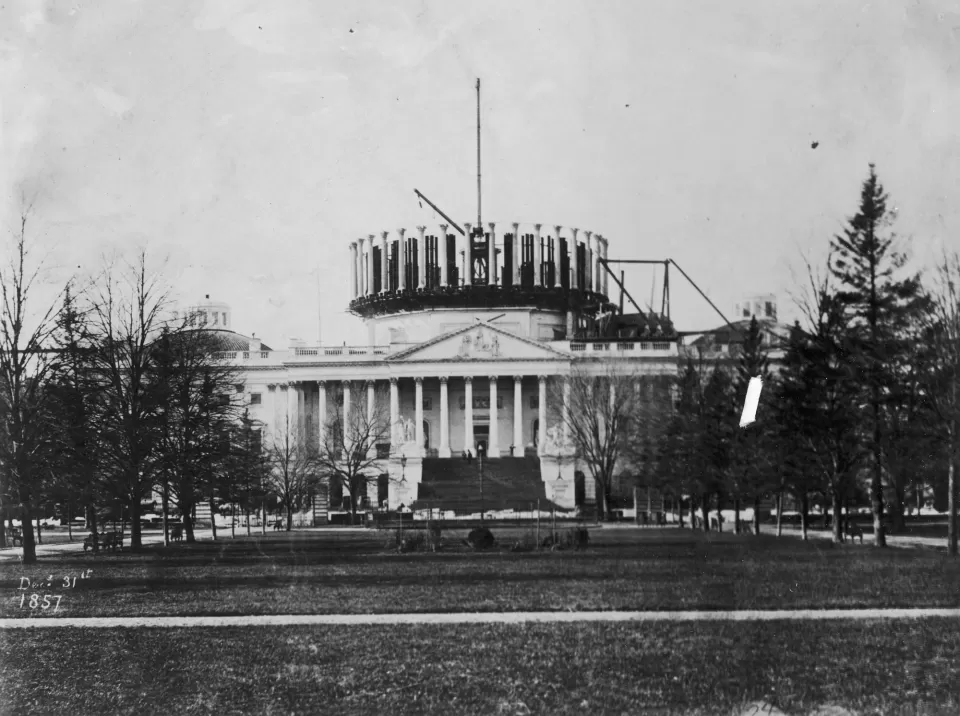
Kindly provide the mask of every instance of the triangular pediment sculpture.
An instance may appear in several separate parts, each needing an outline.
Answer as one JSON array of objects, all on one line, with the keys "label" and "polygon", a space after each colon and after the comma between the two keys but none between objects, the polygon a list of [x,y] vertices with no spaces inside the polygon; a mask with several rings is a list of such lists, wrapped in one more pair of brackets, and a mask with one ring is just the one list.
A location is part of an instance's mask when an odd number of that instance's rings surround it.
[{"label": "triangular pediment sculpture", "polygon": [[569,358],[566,355],[546,345],[509,333],[490,324],[479,324],[457,330],[405,350],[391,357],[390,361],[492,361],[530,359],[554,360]]}]

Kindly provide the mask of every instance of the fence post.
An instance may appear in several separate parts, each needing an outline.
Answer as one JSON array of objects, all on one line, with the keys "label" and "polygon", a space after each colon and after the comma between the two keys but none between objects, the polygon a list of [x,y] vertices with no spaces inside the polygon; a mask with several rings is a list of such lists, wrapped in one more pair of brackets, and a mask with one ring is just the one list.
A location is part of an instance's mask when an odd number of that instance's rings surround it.
[{"label": "fence post", "polygon": [[556,529],[556,508],[555,503],[552,507],[552,548],[556,545],[557,538]]},{"label": "fence post", "polygon": [[537,551],[541,550],[540,549],[540,503],[538,498],[536,505],[537,512],[536,515],[536,533]]}]

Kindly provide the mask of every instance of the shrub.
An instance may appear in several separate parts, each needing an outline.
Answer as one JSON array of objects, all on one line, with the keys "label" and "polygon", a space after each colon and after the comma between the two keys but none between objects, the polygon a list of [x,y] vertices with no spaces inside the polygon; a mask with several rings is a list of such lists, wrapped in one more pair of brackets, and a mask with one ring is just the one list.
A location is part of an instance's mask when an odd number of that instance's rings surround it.
[{"label": "shrub", "polygon": [[427,549],[429,541],[427,533],[424,530],[408,528],[401,531],[399,528],[391,531],[391,532],[385,543],[385,548],[402,552],[423,551]]},{"label": "shrub", "polygon": [[536,547],[536,536],[534,530],[526,530],[520,537],[511,547],[511,551],[518,552],[533,551]]},{"label": "shrub", "polygon": [[479,527],[470,531],[465,541],[468,546],[475,550],[483,550],[491,548],[495,545],[495,540],[491,531],[484,527]]},{"label": "shrub", "polygon": [[405,552],[424,551],[427,547],[427,536],[423,531],[417,530],[415,531],[409,530],[404,534],[402,544],[400,548],[400,552]]},{"label": "shrub", "polygon": [[589,531],[584,527],[580,526],[557,532],[555,540],[553,534],[549,535],[540,542],[542,547],[553,549],[585,549],[589,542]]}]

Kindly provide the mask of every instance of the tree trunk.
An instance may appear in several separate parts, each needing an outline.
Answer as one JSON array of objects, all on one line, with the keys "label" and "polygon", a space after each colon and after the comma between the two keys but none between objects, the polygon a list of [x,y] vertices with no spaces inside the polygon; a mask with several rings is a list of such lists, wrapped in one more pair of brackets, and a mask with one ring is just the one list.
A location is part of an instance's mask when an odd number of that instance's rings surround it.
[{"label": "tree trunk", "polygon": [[777,517],[776,522],[776,531],[777,537],[782,537],[782,529],[783,495],[782,491],[777,493],[776,502]]},{"label": "tree trunk", "polygon": [[905,526],[904,514],[907,500],[906,495],[906,487],[900,473],[892,475],[893,487],[893,505],[891,505],[892,533],[903,533]]},{"label": "tree trunk", "polygon": [[6,535],[6,529],[5,524],[1,516],[0,518],[0,548],[6,548],[7,544]]},{"label": "tree trunk", "polygon": [[881,437],[880,418],[880,406],[879,387],[874,386],[873,391],[874,425],[873,435],[874,441],[873,452],[874,462],[871,483],[871,495],[875,542],[876,547],[885,547],[887,542],[883,523],[884,505],[882,471],[882,460],[880,442]]},{"label": "tree trunk", "polygon": [[717,494],[717,501],[718,523],[717,529],[718,533],[723,533],[723,526],[722,509],[724,505],[723,498],[723,494],[718,491]]},{"label": "tree trunk", "polygon": [[132,551],[138,551],[142,549],[142,545],[141,526],[140,522],[141,512],[140,498],[138,496],[131,500],[130,513],[131,525],[130,542]]},{"label": "tree trunk", "polygon": [[36,523],[36,534],[37,544],[42,544],[42,530],[41,519],[38,515],[35,519]]},{"label": "tree trunk", "polygon": [[72,529],[72,516],[71,503],[68,499],[67,504],[67,510],[66,517],[67,515],[68,537],[68,541],[73,542]]},{"label": "tree trunk", "polygon": [[166,480],[164,480],[162,494],[162,515],[163,537],[163,543],[165,547],[169,545],[169,526],[168,513],[169,507],[168,484]]},{"label": "tree trunk", "polygon": [[185,505],[181,503],[181,510],[185,540],[188,543],[195,543],[196,541],[194,531],[193,506],[189,504]]},{"label": "tree trunk", "polygon": [[805,542],[808,538],[808,519],[809,499],[807,494],[804,491],[801,495],[801,509],[800,514],[802,538]]},{"label": "tree trunk", "polygon": [[265,499],[262,503],[262,516],[263,518],[261,524],[261,533],[265,536],[266,530],[267,513],[266,506],[266,502]]},{"label": "tree trunk", "polygon": [[36,563],[37,559],[32,522],[32,508],[29,498],[22,501],[20,514],[21,518],[23,552],[22,559],[23,564],[31,564]]},{"label": "tree trunk", "polygon": [[236,515],[235,504],[231,511],[230,519],[231,521],[231,537],[235,539],[235,523]]},{"label": "tree trunk", "polygon": [[[292,504],[288,504],[286,512],[287,512],[286,523],[286,531],[290,532],[292,529],[292,519],[293,513]],[[356,509],[353,505],[353,517],[354,523],[356,516]]]},{"label": "tree trunk", "polygon": [[753,519],[754,535],[759,537],[760,533],[760,513],[761,499],[759,495],[756,495],[754,499],[754,515]]},{"label": "tree trunk", "polygon": [[677,506],[677,519],[679,528],[684,528],[684,521],[683,504],[682,495],[676,500]]},{"label": "tree trunk", "polygon": [[735,534],[739,535],[741,532],[740,509],[740,499],[738,494],[734,499],[734,505],[735,517],[734,524]]},{"label": "tree trunk", "polygon": [[245,516],[246,528],[247,536],[251,536],[250,513],[249,504],[245,504],[244,508]]},{"label": "tree trunk", "polygon": [[215,541],[217,540],[217,530],[215,516],[215,504],[214,497],[211,495],[209,499],[210,513],[211,518],[212,540]]},{"label": "tree trunk", "polygon": [[597,519],[598,523],[606,520],[606,513],[605,490],[603,489],[602,478],[598,479],[595,475],[595,500]]},{"label": "tree trunk", "polygon": [[95,506],[93,503],[87,505],[87,525],[88,531],[92,534],[97,534],[98,529],[97,514]]},{"label": "tree trunk", "polygon": [[705,494],[702,497],[700,506],[703,523],[703,531],[708,533],[710,529],[709,518],[709,496]]},{"label": "tree trunk", "polygon": [[956,453],[957,429],[955,418],[951,424],[949,441],[948,492],[948,554],[952,557],[956,557],[958,553],[958,535],[957,502],[956,467],[957,457]]},{"label": "tree trunk", "polygon": [[832,520],[832,542],[837,543],[842,542],[841,515],[841,501],[839,487],[834,487],[831,492],[831,506],[833,519]]}]

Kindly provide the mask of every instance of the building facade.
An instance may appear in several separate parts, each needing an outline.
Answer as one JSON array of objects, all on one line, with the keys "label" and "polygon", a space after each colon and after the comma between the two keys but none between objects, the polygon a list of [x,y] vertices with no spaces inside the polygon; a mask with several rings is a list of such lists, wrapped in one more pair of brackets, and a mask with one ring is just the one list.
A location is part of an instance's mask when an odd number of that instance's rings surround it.
[{"label": "building facade", "polygon": [[[607,258],[607,240],[589,231],[513,223],[501,236],[492,222],[484,232],[466,223],[463,235],[448,225],[384,232],[350,243],[349,308],[367,326],[367,346],[308,346],[298,342],[284,350],[268,350],[253,339],[247,350],[227,351],[221,357],[242,367],[250,415],[262,424],[266,440],[285,428],[315,446],[325,439],[334,412],[369,409],[382,396],[389,401],[390,440],[377,448],[376,471],[387,476],[389,508],[416,503],[424,458],[461,459],[464,453],[482,451],[490,461],[535,457],[547,497],[561,508],[575,508],[574,474],[583,472],[586,501],[593,499],[592,477],[574,453],[556,414],[566,406],[552,405],[575,366],[601,374],[613,365],[642,379],[677,375],[679,342],[670,320],[659,314],[641,315],[625,329],[610,320],[617,307],[608,299],[608,274],[600,260]],[[373,505],[383,503],[374,479],[368,497]],[[222,319],[230,312],[218,307]]]}]

